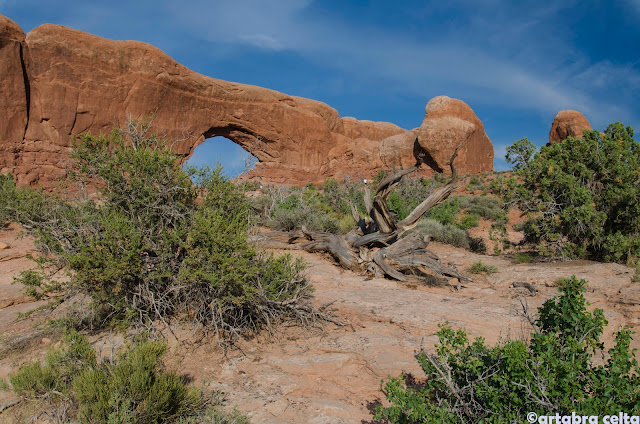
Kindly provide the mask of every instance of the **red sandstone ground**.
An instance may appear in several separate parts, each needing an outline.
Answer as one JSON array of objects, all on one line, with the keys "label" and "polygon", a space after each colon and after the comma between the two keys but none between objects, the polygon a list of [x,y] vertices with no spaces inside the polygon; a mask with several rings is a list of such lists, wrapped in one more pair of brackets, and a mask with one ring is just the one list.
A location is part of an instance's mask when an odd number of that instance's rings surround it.
[{"label": "red sandstone ground", "polygon": [[[609,323],[604,339],[610,345],[612,331],[625,324],[635,330],[640,324],[640,284],[632,283],[633,269],[620,265],[582,261],[559,263],[516,264],[507,257],[480,255],[446,245],[434,244],[431,249],[445,262],[455,263],[461,270],[478,260],[498,267],[499,272],[487,277],[478,277],[459,292],[452,288],[435,288],[408,286],[384,279],[368,279],[339,268],[326,258],[306,253],[300,253],[309,264],[309,275],[316,289],[315,302],[319,305],[335,301],[336,317],[350,324],[343,327],[327,325],[323,332],[310,332],[297,328],[283,328],[276,337],[243,341],[225,356],[212,344],[173,346],[168,365],[193,378],[196,383],[211,383],[211,387],[225,392],[229,403],[250,414],[254,423],[359,423],[372,421],[368,406],[381,397],[380,381],[406,371],[421,376],[413,355],[420,345],[432,350],[437,340],[435,334],[440,324],[448,320],[454,327],[464,327],[474,336],[483,336],[491,343],[505,337],[521,337],[530,332],[520,315],[521,307],[518,298],[524,298],[532,310],[556,293],[556,279],[574,274],[589,281],[587,296],[593,307],[603,308]],[[0,251],[0,331],[0,378],[6,378],[9,372],[28,360],[43,357],[47,348],[56,342],[56,336],[40,333],[29,320],[15,321],[19,314],[37,306],[22,295],[18,286],[11,284],[13,276],[32,265],[25,255],[33,250],[33,241],[28,238],[17,239],[18,227],[0,230],[0,241],[10,247]],[[104,348],[123,339],[108,332],[90,336],[96,347]],[[0,423],[22,422],[23,406],[8,409],[0,415]],[[513,281],[530,282],[539,292],[533,297],[526,290],[510,288]],[[6,404],[13,399],[11,394],[0,391],[0,404]],[[633,347],[640,347],[639,337]]]}]

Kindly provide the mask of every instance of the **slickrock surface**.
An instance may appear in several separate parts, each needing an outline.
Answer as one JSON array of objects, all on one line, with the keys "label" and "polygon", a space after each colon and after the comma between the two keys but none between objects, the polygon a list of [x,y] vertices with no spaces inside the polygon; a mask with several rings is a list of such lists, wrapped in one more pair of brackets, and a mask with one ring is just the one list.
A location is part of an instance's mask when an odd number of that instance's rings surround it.
[{"label": "slickrock surface", "polygon": [[[407,371],[419,379],[424,376],[413,356],[421,346],[432,352],[437,340],[438,325],[448,320],[454,328],[465,327],[472,337],[483,336],[490,345],[505,337],[526,338],[532,329],[521,317],[521,297],[532,313],[546,300],[557,293],[556,279],[574,274],[589,281],[586,296],[592,307],[602,308],[609,323],[603,338],[608,349],[612,344],[612,332],[624,324],[637,331],[640,326],[640,291],[637,283],[632,283],[633,269],[620,265],[578,261],[573,262],[515,264],[508,258],[475,254],[461,249],[435,243],[430,248],[445,262],[456,263],[462,271],[478,260],[498,267],[499,272],[488,277],[478,276],[458,292],[453,288],[434,288],[406,285],[379,278],[369,279],[340,269],[327,259],[313,254],[297,252],[310,264],[309,275],[316,290],[314,302],[319,306],[333,301],[337,318],[349,323],[346,327],[325,326],[325,332],[311,332],[295,327],[283,329],[273,337],[261,336],[256,339],[241,341],[235,350],[223,355],[214,343],[176,345],[171,336],[166,339],[172,344],[167,365],[193,379],[195,384],[211,382],[211,388],[223,391],[229,403],[250,414],[255,423],[273,424],[304,423],[358,424],[372,422],[371,405],[385,396],[380,392],[380,381]],[[33,264],[24,257],[33,247],[32,239],[17,239],[17,226],[0,232],[0,240],[12,247],[0,252],[0,293],[6,301],[0,308],[0,379],[26,361],[44,357],[46,349],[57,342],[55,336],[39,336],[29,321],[14,321],[18,314],[36,306],[21,295],[19,286],[11,285],[12,277]],[[89,336],[95,348],[109,353],[112,345],[122,346],[122,335],[108,331]],[[0,415],[0,423],[27,422],[28,413],[14,406]],[[538,292],[533,296],[527,289],[511,287],[514,282],[531,283]],[[10,393],[0,391],[0,405],[13,400]],[[640,339],[636,336],[632,348],[639,347]],[[189,335],[189,329],[176,330],[180,334]]]}]

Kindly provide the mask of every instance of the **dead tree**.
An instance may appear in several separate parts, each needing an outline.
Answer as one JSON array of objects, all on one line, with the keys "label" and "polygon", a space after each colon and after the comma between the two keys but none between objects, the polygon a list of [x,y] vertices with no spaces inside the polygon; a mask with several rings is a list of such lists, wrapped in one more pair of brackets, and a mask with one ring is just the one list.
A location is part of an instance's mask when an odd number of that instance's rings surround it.
[{"label": "dead tree", "polygon": [[471,278],[461,274],[454,268],[441,263],[438,256],[426,249],[431,237],[413,233],[403,237],[406,232],[414,228],[428,210],[445,201],[457,187],[458,173],[453,161],[457,156],[457,147],[448,164],[451,170],[451,177],[445,185],[435,190],[404,219],[397,223],[388,207],[387,198],[404,177],[413,172],[417,171],[429,156],[416,142],[414,150],[417,161],[414,166],[399,171],[381,181],[372,202],[368,186],[366,186],[364,198],[369,217],[361,218],[354,205],[350,204],[353,217],[358,223],[358,228],[343,236],[329,233],[310,232],[305,229],[290,232],[276,231],[262,233],[252,237],[252,241],[264,247],[271,248],[303,250],[309,252],[325,252],[331,254],[343,268],[376,276],[385,276],[403,282],[413,282],[430,283],[442,276],[458,278],[458,287],[462,281],[471,281]]}]

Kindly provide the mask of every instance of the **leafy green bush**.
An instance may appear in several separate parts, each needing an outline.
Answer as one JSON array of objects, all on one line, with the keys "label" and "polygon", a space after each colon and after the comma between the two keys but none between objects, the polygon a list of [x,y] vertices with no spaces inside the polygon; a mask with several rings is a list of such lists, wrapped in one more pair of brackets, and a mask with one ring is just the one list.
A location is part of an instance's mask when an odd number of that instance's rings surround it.
[{"label": "leafy green bush", "polygon": [[[83,186],[90,182],[100,190],[99,202],[80,197],[71,202],[59,196],[16,186],[11,179],[3,178],[0,192],[10,200],[4,209],[10,217],[34,232],[48,257],[41,259],[43,269],[39,276],[24,274],[21,280],[29,284],[28,290],[35,295],[45,295],[53,288],[64,289],[68,296],[78,292],[92,297],[97,313],[95,325],[160,321],[181,317],[193,320],[207,331],[214,331],[221,341],[230,341],[244,332],[256,331],[286,317],[297,319],[313,310],[308,305],[311,287],[303,274],[304,264],[287,255],[277,258],[260,254],[248,242],[250,206],[243,193],[222,175],[221,168],[183,171],[176,164],[179,157],[164,148],[164,142],[153,137],[124,137],[117,132],[109,138],[84,136],[72,155],[77,161],[73,178]],[[50,265],[65,266],[71,275],[67,283],[52,283],[44,269],[47,259]]]},{"label": "leafy green bush", "polygon": [[[341,233],[344,227],[340,225],[340,221],[326,213],[321,212],[308,209],[299,208],[293,209],[277,208],[272,214],[270,219],[267,223],[268,226],[275,229],[285,231],[289,231],[305,227],[308,231],[313,231],[333,233]],[[353,219],[351,219],[351,226],[353,226]]]},{"label": "leafy green bush", "polygon": [[457,225],[461,228],[465,230],[479,226],[479,217],[477,214],[473,213],[466,213],[460,218],[458,223]]},{"label": "leafy green bush", "polygon": [[10,203],[14,201],[13,196],[14,191],[15,193],[15,181],[11,174],[0,174],[0,227],[5,226],[11,220]]},{"label": "leafy green bush", "polygon": [[[28,400],[40,401],[48,413],[62,422],[72,419],[85,423],[120,423],[143,424],[173,423],[179,420],[186,423],[191,419],[215,414],[224,416],[224,412],[217,407],[207,408],[209,400],[200,389],[187,387],[185,379],[163,368],[161,360],[166,351],[166,344],[156,340],[144,340],[130,344],[114,358],[100,361],[95,351],[84,336],[72,332],[64,335],[62,347],[49,351],[43,363],[35,362],[23,366],[8,377],[15,393]],[[247,423],[246,418],[236,413],[226,416],[233,418],[229,423]]]},{"label": "leafy green bush", "polygon": [[479,253],[486,253],[487,246],[483,239],[479,237],[470,237],[469,244],[469,248],[472,252]]},{"label": "leafy green bush", "polygon": [[465,189],[470,192],[473,193],[477,190],[482,190],[485,188],[484,185],[485,181],[484,177],[476,175],[472,175],[474,176],[471,176],[468,183],[467,184]]},{"label": "leafy green bush", "polygon": [[584,296],[586,281],[574,278],[565,280],[560,287],[560,295],[546,301],[538,310],[539,314],[530,341],[508,340],[489,348],[481,337],[470,342],[464,329],[454,330],[445,324],[438,333],[439,343],[434,354],[421,351],[416,357],[426,375],[426,380],[418,384],[409,384],[404,378],[392,378],[384,385],[384,392],[392,406],[377,409],[377,419],[385,417],[392,423],[491,423],[524,422],[528,413],[533,412],[542,415],[588,415],[600,416],[625,412],[637,414],[640,407],[640,372],[634,350],[630,350],[631,332],[625,328],[615,334],[615,346],[608,350],[604,362],[597,360],[604,350],[600,338],[607,322],[602,310],[587,311]]},{"label": "leafy green bush", "polygon": [[494,265],[486,264],[481,261],[476,261],[466,270],[470,273],[475,274],[492,274],[498,272],[498,267]]},{"label": "leafy green bush", "polygon": [[349,202],[351,202],[361,214],[367,214],[364,199],[364,184],[360,182],[347,182],[339,183],[336,179],[332,178],[326,180],[322,189],[322,200],[329,206],[331,210],[345,214],[351,214],[350,209]]},{"label": "leafy green bush", "polygon": [[450,198],[433,208],[428,211],[425,215],[425,217],[435,220],[445,225],[450,224],[454,224],[457,220],[457,216],[460,210],[460,203],[459,197],[450,197]]},{"label": "leafy green bush", "polygon": [[506,162],[512,164],[515,171],[523,169],[529,166],[537,149],[535,145],[529,141],[526,137],[516,141],[511,145],[507,147],[505,158]]},{"label": "leafy green bush", "polygon": [[389,196],[388,201],[389,208],[397,214],[397,219],[401,220],[406,218],[413,210],[437,188],[443,185],[434,179],[428,179],[421,177],[419,178],[404,178]]},{"label": "leafy green bush", "polygon": [[432,219],[427,218],[423,218],[415,229],[425,235],[431,235],[435,241],[452,245],[457,247],[468,248],[470,247],[471,240],[466,231],[454,225],[445,225]]},{"label": "leafy green bush", "polygon": [[[339,186],[335,180],[328,180],[327,185],[334,187],[329,189],[330,196],[318,191],[312,186],[283,188],[285,187],[263,189],[263,195],[252,199],[252,206],[257,215],[254,219],[259,223],[275,230],[290,231],[305,228],[310,231],[334,233],[346,233],[355,227],[355,223],[352,217],[350,209],[346,201],[348,194],[343,187]],[[343,196],[336,194],[341,192]]]},{"label": "leafy green bush", "polygon": [[542,250],[569,257],[591,256],[596,259],[608,261],[623,261],[640,255],[640,186],[638,182],[640,166],[640,145],[633,138],[633,129],[618,123],[609,125],[603,134],[598,131],[585,131],[583,138],[568,138],[562,142],[544,146],[527,165],[520,168],[517,173],[523,184],[508,181],[509,194],[522,210],[530,214],[525,229],[525,235],[528,242],[539,244]]},{"label": "leafy green bush", "polygon": [[501,202],[498,198],[484,195],[478,196],[472,196],[463,195],[459,196],[456,196],[458,203],[460,209],[465,211],[468,214],[474,214],[488,220],[500,222],[506,222],[507,218]]}]

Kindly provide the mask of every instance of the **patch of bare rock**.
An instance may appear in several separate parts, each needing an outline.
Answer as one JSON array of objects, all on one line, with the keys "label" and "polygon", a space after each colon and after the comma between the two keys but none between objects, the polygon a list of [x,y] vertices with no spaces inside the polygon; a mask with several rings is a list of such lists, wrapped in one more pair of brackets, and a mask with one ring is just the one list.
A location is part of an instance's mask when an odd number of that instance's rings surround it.
[{"label": "patch of bare rock", "polygon": [[[323,331],[308,331],[296,327],[281,328],[279,333],[240,342],[237,348],[223,355],[214,343],[173,345],[168,365],[193,378],[195,383],[211,383],[211,387],[224,392],[229,403],[250,414],[256,423],[358,423],[371,421],[370,407],[381,396],[380,382],[405,371],[419,378],[422,373],[413,356],[419,348],[434,349],[439,324],[449,321],[452,326],[466,328],[471,335],[485,337],[490,344],[506,337],[526,337],[531,330],[521,316],[521,298],[532,311],[557,292],[557,280],[574,274],[589,281],[587,297],[592,306],[603,308],[610,324],[604,336],[605,343],[612,344],[612,331],[623,325],[636,329],[640,326],[640,289],[632,282],[633,270],[625,266],[582,261],[559,263],[514,264],[510,259],[499,256],[480,255],[434,242],[431,248],[446,263],[454,264],[462,271],[478,260],[498,267],[499,272],[489,276],[480,276],[457,292],[453,287],[437,288],[402,284],[379,278],[370,279],[340,269],[327,258],[304,252],[295,252],[309,263],[309,276],[316,289],[314,302],[320,306],[332,302],[337,316],[349,324],[343,327],[327,325]],[[0,298],[14,300],[0,308],[0,379],[31,358],[42,358],[51,341],[48,337],[34,335],[33,321],[15,321],[19,313],[28,311],[38,305],[23,298],[18,286],[11,284],[13,276],[33,265],[25,256],[33,250],[33,239],[18,237],[19,227],[13,226],[0,232],[0,241],[12,247],[0,252]],[[107,332],[90,336],[98,349],[108,351],[110,345],[122,343],[122,339]],[[513,287],[513,282],[526,282],[535,288],[535,294],[524,287]],[[3,403],[10,400],[5,392],[0,398]],[[633,347],[640,347],[640,339],[635,339]]]},{"label": "patch of bare rock", "polygon": [[[380,382],[405,371],[420,378],[421,372],[414,358],[417,348],[434,349],[439,324],[448,321],[452,326],[466,328],[472,336],[483,336],[492,344],[505,337],[525,337],[529,332],[528,324],[522,319],[520,299],[533,311],[557,291],[557,280],[574,274],[589,281],[587,297],[593,307],[603,308],[610,324],[603,338],[608,345],[612,343],[612,331],[625,324],[636,330],[640,324],[640,289],[632,282],[633,270],[625,266],[584,261],[557,263],[514,264],[510,259],[498,256],[479,255],[435,242],[431,247],[445,263],[456,264],[461,271],[479,260],[498,267],[499,272],[489,276],[478,276],[458,292],[453,288],[434,288],[402,284],[379,278],[369,279],[340,269],[325,257],[297,251],[309,264],[309,275],[316,289],[314,302],[319,305],[332,302],[337,316],[350,324],[343,327],[329,325],[322,331],[311,332],[294,327],[281,329],[278,334],[242,341],[236,349],[222,355],[214,343],[173,346],[168,364],[194,379],[196,384],[210,382],[212,388],[223,391],[228,401],[251,415],[256,423],[353,423],[370,422],[370,405],[381,397]],[[33,321],[14,321],[19,314],[38,305],[24,300],[19,287],[11,284],[13,276],[33,265],[24,256],[33,249],[33,241],[27,238],[17,239],[18,227],[0,231],[0,241],[12,247],[0,252],[0,291],[2,300],[13,299],[14,303],[0,307],[0,348],[0,377],[5,378],[10,371],[29,359],[42,357],[52,341],[46,337],[37,337],[29,342]],[[121,339],[105,333],[91,336],[95,346],[108,351],[110,344],[122,343]],[[526,282],[536,289],[535,294],[524,287],[513,287],[513,282]],[[640,339],[635,339],[633,347],[640,347]],[[0,400],[5,401],[9,395],[5,393]]]}]

